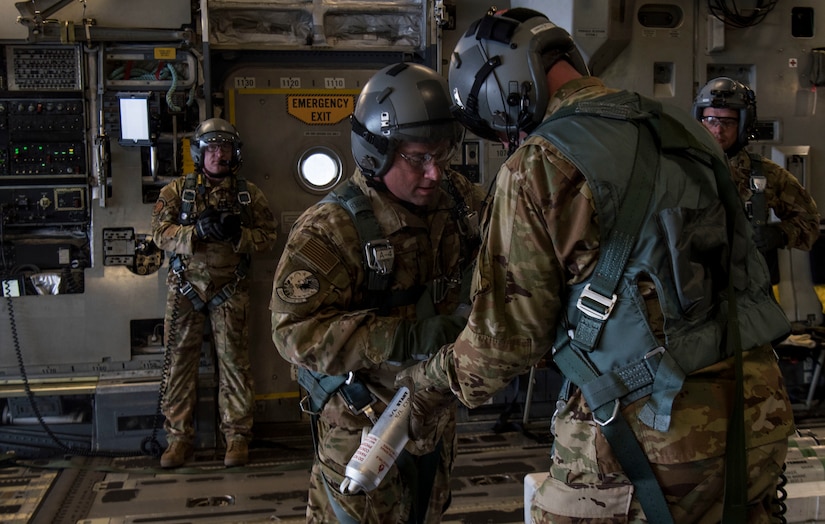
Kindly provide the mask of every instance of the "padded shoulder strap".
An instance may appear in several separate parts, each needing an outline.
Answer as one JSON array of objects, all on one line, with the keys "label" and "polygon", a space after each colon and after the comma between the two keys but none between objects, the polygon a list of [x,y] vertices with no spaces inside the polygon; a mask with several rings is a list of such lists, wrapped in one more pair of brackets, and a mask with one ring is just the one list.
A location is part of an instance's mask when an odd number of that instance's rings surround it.
[{"label": "padded shoulder strap", "polygon": [[342,206],[351,216],[362,243],[368,241],[382,238],[383,234],[369,199],[353,181],[349,180],[338,189],[330,192],[320,201],[323,203],[336,203]]}]

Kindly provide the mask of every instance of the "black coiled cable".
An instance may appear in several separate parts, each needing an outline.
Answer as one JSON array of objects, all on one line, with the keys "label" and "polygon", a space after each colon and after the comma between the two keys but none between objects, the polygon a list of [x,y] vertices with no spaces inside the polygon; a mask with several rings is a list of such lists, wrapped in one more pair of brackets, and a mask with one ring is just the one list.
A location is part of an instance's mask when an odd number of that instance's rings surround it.
[{"label": "black coiled cable", "polygon": [[[79,448],[65,444],[51,429],[45,421],[39,409],[28,379],[23,359],[12,301],[10,280],[5,280],[3,283],[9,316],[9,322],[12,341],[25,393],[34,414],[40,426],[59,449],[68,454],[91,457],[131,457],[145,455],[160,457],[162,449],[157,439],[157,433],[160,425],[162,400],[165,393],[168,370],[170,363],[170,351],[165,351],[164,361],[158,398],[158,407],[154,419],[152,435],[142,440],[140,452],[122,452],[94,451],[90,448]],[[178,311],[179,295],[176,295],[172,316],[174,321],[177,317]],[[175,334],[172,328],[168,340],[173,341]]]},{"label": "black coiled cable", "polygon": [[14,312],[9,281],[4,282],[5,295],[7,300],[7,306],[9,313],[9,322],[12,340],[25,393],[33,412],[41,427],[58,448],[65,452],[73,455],[107,457],[118,457],[139,455],[136,453],[113,452],[99,451],[96,452],[89,448],[79,448],[72,446],[66,444],[54,433],[45,421],[40,411],[30,385],[26,371],[21,350]]},{"label": "black coiled cable", "polygon": [[782,470],[779,476],[779,480],[777,486],[777,493],[772,502],[772,521],[778,524],[787,524],[787,519],[784,517],[787,511],[787,507],[785,503],[788,494],[785,488],[788,482],[786,475],[785,476],[786,465],[783,463]]},{"label": "black coiled cable", "polygon": [[140,448],[144,454],[158,458],[162,455],[163,449],[157,437],[158,432],[163,418],[162,407],[165,396],[168,383],[169,369],[171,365],[171,352],[170,348],[174,346],[176,341],[177,321],[179,316],[180,298],[181,294],[176,292],[169,323],[169,331],[166,335],[164,357],[159,387],[158,400],[153,422],[152,434],[143,439]]}]

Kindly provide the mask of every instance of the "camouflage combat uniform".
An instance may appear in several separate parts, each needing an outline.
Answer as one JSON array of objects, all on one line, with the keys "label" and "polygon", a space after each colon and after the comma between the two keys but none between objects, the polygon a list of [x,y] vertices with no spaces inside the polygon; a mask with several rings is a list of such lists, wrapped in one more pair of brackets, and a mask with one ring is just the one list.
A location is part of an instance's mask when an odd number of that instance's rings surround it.
[{"label": "camouflage combat uniform", "polygon": [[[413,361],[399,365],[387,362],[396,329],[402,319],[415,320],[428,305],[436,309],[422,315],[451,314],[459,304],[460,286],[450,287],[441,301],[422,299],[416,304],[392,308],[385,317],[373,309],[365,309],[364,249],[350,214],[338,203],[322,203],[307,210],[294,225],[275,274],[271,301],[273,340],[280,354],[289,362],[330,376],[353,372],[379,400],[374,409],[379,415],[397,390],[394,383],[398,371]],[[392,291],[410,290],[442,277],[459,281],[463,270],[473,262],[477,242],[467,253],[467,238],[462,236],[452,215],[455,205],[442,180],[440,194],[426,210],[399,201],[383,187],[370,187],[362,173],[356,172],[352,179],[369,199],[380,228],[395,250]],[[316,456],[311,475],[307,513],[308,523],[337,522],[327,492],[350,514],[370,523],[407,523],[413,504],[409,481],[395,464],[376,490],[343,496],[339,491],[348,461],[361,442],[362,431],[373,425],[365,414],[354,415],[339,395],[333,395],[318,417]],[[449,480],[455,453],[455,403],[433,421],[434,434],[408,443],[405,449],[415,458],[432,452],[440,440],[440,457],[427,508],[417,507],[419,515],[426,509],[428,523],[439,522],[450,497]],[[471,210],[479,211],[483,195],[480,189],[458,173],[450,173],[456,188]]]},{"label": "camouflage combat uniform", "polygon": [[[767,208],[773,210],[779,220],[779,225],[788,240],[787,247],[809,251],[818,237],[820,216],[815,203],[809,193],[790,172],[768,159],[761,157],[761,174],[766,177],[765,204]],[[751,174],[752,162],[746,150],[742,149],[729,160],[733,178],[743,202],[749,201],[753,195],[749,182]]]},{"label": "camouflage combat uniform", "polygon": [[[467,326],[452,348],[445,348],[427,362],[424,382],[450,388],[470,408],[481,404],[550,351],[565,309],[568,288],[589,278],[599,258],[600,239],[599,220],[585,176],[545,139],[533,135],[509,158],[499,172],[496,191],[473,282],[473,307]],[[649,396],[623,407],[623,413],[649,459],[676,522],[718,522],[721,518],[726,430],[732,394],[734,370],[732,358],[689,374],[672,407],[672,419],[668,432],[658,432],[640,423],[637,414]],[[548,478],[540,484],[531,506],[532,522],[647,522],[631,482],[623,471],[580,391],[576,388],[556,419],[552,463]],[[755,503],[748,522],[767,522],[765,505],[775,493],[794,419],[778,365],[769,344],[745,352],[745,405],[746,437],[750,472],[748,498]],[[564,105],[613,92],[591,76],[566,83],[549,102],[548,116]],[[661,336],[663,321],[652,282],[639,282],[652,328]]]},{"label": "camouflage combat uniform", "polygon": [[[194,441],[193,413],[196,404],[197,380],[206,319],[210,321],[219,374],[218,406],[221,418],[220,427],[228,442],[235,435],[249,438],[253,421],[254,390],[248,355],[248,312],[249,304],[248,277],[240,280],[234,293],[224,302],[210,311],[196,311],[189,299],[179,293],[180,281],[170,269],[167,279],[168,290],[165,323],[165,346],[171,353],[171,364],[162,408],[166,419],[164,424],[168,441]],[[201,299],[207,303],[223,286],[236,280],[235,271],[243,255],[270,250],[275,244],[277,223],[262,192],[253,184],[247,181],[247,189],[251,197],[248,213],[250,224],[243,223],[241,235],[236,245],[229,241],[200,241],[193,225],[180,225],[181,197],[186,177],[180,177],[163,187],[152,214],[153,240],[161,249],[180,256],[186,268],[182,277],[191,284]],[[244,217],[236,194],[235,177],[230,175],[214,186],[205,176],[205,195],[198,194],[191,211],[195,217],[210,205],[220,210],[230,209]]]}]

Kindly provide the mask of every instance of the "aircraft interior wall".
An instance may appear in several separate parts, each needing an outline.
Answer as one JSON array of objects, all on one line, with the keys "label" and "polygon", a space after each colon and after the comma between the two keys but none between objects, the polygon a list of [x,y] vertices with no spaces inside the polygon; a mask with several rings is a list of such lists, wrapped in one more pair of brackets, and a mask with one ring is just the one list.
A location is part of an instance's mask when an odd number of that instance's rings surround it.
[{"label": "aircraft interior wall", "polygon": [[[200,120],[218,115],[237,125],[243,140],[243,174],[263,189],[280,224],[277,248],[253,260],[250,344],[256,383],[256,423],[302,422],[295,371],[278,356],[271,341],[268,307],[274,270],[289,229],[301,212],[352,173],[348,117],[360,89],[373,72],[395,61],[418,61],[445,73],[450,51],[469,22],[483,15],[489,6],[473,1],[396,0],[375,5],[368,1],[242,2],[223,0],[133,0],[125,10],[120,0],[41,3],[61,7],[47,15],[19,12],[11,2],[0,6],[0,276],[0,396],[10,421],[33,417],[26,390],[31,384],[46,414],[73,422],[78,410],[96,449],[132,448],[150,430],[164,361],[162,340],[168,257],[151,243],[150,214],[161,186],[191,168],[188,141]],[[816,49],[824,45],[825,10],[801,1],[783,1],[758,24],[740,29],[724,28],[701,1],[675,0],[653,3],[611,0],[525,1],[497,2],[499,8],[525,6],[543,10],[572,33],[594,71],[611,85],[634,90],[688,110],[698,88],[710,77],[726,74],[750,83],[757,93],[761,137],[751,147],[791,167],[818,202],[825,202],[825,144],[815,138],[825,134],[825,120],[815,113],[819,96],[810,67]],[[502,146],[467,135],[453,166],[487,188],[506,154]],[[535,416],[550,415],[558,378],[548,366],[534,376]],[[124,391],[135,397],[134,408],[105,423],[103,411]],[[494,398],[494,411],[526,396],[526,379]],[[205,392],[214,387],[207,332],[201,369]],[[792,314],[802,321],[822,312],[820,302],[808,300]],[[787,267],[810,272],[805,253],[788,254]],[[137,107],[146,120],[133,127],[124,120],[125,107]],[[199,419],[203,428],[215,428],[209,405]],[[805,278],[800,296],[811,297],[814,284]]]}]

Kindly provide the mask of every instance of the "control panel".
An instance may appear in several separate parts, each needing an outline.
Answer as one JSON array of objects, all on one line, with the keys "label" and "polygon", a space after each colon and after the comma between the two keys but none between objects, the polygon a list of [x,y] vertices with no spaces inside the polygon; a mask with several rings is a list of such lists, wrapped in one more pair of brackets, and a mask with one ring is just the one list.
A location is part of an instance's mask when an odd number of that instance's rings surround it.
[{"label": "control panel", "polygon": [[84,107],[82,98],[44,95],[0,99],[0,208],[5,226],[47,226],[85,223],[89,221],[87,177],[88,165],[84,134]]},{"label": "control panel", "polygon": [[8,67],[8,90],[13,91],[78,91],[82,90],[81,59],[80,48],[76,46],[7,46],[6,51],[6,59]]}]

